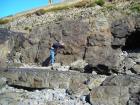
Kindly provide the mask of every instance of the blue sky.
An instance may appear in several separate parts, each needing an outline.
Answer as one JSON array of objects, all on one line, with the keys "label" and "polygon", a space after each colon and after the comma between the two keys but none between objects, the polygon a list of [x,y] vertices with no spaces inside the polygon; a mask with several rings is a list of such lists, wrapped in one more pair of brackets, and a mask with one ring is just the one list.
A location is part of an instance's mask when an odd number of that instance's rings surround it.
[{"label": "blue sky", "polygon": [[[48,5],[48,0],[0,0],[0,18],[3,17],[10,15],[12,15],[16,13],[32,9],[33,8],[34,8],[42,6]],[[61,0],[52,0],[56,3],[57,3]]]}]

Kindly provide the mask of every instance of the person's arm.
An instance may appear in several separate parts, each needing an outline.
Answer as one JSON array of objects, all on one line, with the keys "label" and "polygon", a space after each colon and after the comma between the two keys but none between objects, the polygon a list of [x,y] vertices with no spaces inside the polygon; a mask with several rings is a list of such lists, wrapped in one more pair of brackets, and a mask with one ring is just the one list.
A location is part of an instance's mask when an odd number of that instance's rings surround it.
[{"label": "person's arm", "polygon": [[55,43],[56,44],[53,44],[54,49],[55,47],[55,56],[58,52],[59,54],[60,49],[63,49],[64,47],[64,43]]},{"label": "person's arm", "polygon": [[59,44],[60,49],[61,48],[64,48],[65,47],[63,42],[61,41]]}]

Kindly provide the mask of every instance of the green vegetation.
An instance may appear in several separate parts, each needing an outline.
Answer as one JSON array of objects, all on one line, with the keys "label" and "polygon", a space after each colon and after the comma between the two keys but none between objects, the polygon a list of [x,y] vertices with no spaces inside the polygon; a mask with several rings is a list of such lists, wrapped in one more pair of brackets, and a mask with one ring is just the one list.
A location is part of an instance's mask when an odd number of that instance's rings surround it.
[{"label": "green vegetation", "polygon": [[47,12],[55,12],[55,11],[67,9],[73,7],[72,5],[70,6],[62,4],[58,4],[60,5],[54,5],[53,7],[53,5],[47,8],[41,9],[35,12],[35,14],[39,16],[43,15]]},{"label": "green vegetation", "polygon": [[140,12],[140,4],[136,3],[134,4],[130,7],[130,9],[131,11],[136,12]]},{"label": "green vegetation", "polygon": [[33,30],[30,28],[29,31],[30,32]]},{"label": "green vegetation", "polygon": [[[39,16],[43,15],[47,12],[55,12],[59,10],[63,10],[72,8],[87,7],[92,7],[96,5],[96,4],[102,6],[104,5],[105,1],[103,0],[77,0],[73,1],[74,0],[67,2],[65,2],[57,4],[50,5],[41,9],[37,9],[32,11],[29,11],[25,13],[20,13],[14,16],[9,16],[8,19],[10,20],[14,20],[18,18],[19,17],[26,16],[27,18],[33,16],[31,15],[35,14]],[[8,23],[8,20],[4,21],[6,20],[2,21],[4,20],[0,20],[0,24],[4,24]]]},{"label": "green vegetation", "polygon": [[79,1],[70,2],[66,2],[64,3],[51,5],[45,8],[39,10],[34,13],[39,16],[45,14],[47,12],[55,12],[59,10],[65,10],[71,8],[86,7],[92,6],[96,3],[95,2],[94,0],[77,0]]},{"label": "green vegetation", "polygon": [[46,9],[46,12],[54,12],[60,10],[62,10],[70,8],[71,7],[68,7],[64,5],[59,5],[61,6],[56,6],[55,8],[55,6],[49,9]]},{"label": "green vegetation", "polygon": [[7,15],[9,16],[5,16],[8,17],[13,17],[13,15]]},{"label": "green vegetation", "polygon": [[30,27],[25,27],[24,30],[28,30],[29,28]]},{"label": "green vegetation", "polygon": [[98,5],[103,6],[105,3],[105,1],[103,0],[97,0],[94,2]]},{"label": "green vegetation", "polygon": [[30,18],[32,14],[31,13],[27,13],[26,15],[27,19],[29,16]]},{"label": "green vegetation", "polygon": [[108,4],[104,6],[107,10],[112,10],[117,9],[115,5],[113,4]]},{"label": "green vegetation", "polygon": [[29,27],[27,25],[24,29],[24,30],[28,30],[30,32],[33,30]]},{"label": "green vegetation", "polygon": [[39,16],[40,16],[46,13],[47,12],[43,9],[41,9],[35,12],[35,14]]},{"label": "green vegetation", "polygon": [[0,19],[0,24],[5,24],[11,21],[8,19]]}]

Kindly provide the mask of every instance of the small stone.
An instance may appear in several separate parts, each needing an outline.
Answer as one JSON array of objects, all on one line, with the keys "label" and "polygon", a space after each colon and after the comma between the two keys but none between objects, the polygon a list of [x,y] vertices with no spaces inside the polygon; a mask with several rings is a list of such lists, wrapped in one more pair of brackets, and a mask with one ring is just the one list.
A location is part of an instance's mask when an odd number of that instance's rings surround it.
[{"label": "small stone", "polygon": [[98,74],[94,71],[92,71],[93,76],[94,75],[96,75]]},{"label": "small stone", "polygon": [[67,66],[62,66],[57,69],[59,71],[69,71],[69,68],[71,67]]},{"label": "small stone", "polygon": [[140,74],[140,65],[139,64],[135,64],[137,65],[134,65],[133,69],[132,67],[133,72],[137,73],[135,74]]},{"label": "small stone", "polygon": [[56,70],[61,67],[61,64],[59,63],[55,63],[52,65],[52,69],[55,70]]}]

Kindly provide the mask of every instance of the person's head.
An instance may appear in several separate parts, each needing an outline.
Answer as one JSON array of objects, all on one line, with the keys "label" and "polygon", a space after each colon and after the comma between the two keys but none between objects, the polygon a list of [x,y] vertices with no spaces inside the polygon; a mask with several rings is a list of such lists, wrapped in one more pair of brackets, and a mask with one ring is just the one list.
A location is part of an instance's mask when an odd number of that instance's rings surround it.
[{"label": "person's head", "polygon": [[59,41],[59,44],[63,46],[64,46],[64,45],[63,41]]}]

